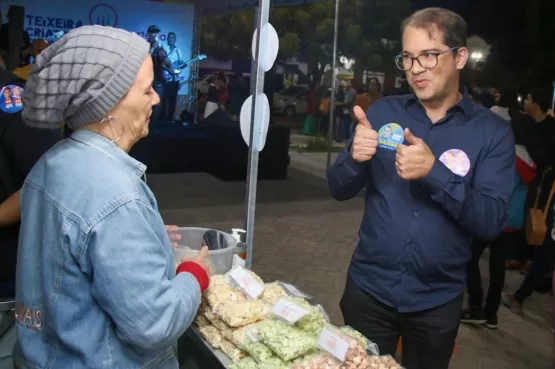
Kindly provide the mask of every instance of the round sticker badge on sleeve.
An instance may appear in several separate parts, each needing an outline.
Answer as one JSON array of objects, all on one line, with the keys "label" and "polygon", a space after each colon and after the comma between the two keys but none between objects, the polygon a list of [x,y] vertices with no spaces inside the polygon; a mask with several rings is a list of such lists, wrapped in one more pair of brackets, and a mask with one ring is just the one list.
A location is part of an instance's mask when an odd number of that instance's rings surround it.
[{"label": "round sticker badge on sleeve", "polygon": [[4,111],[5,113],[12,114],[19,112],[23,109],[23,105],[21,99],[24,90],[22,87],[15,85],[7,85],[2,87],[0,91],[0,110]]},{"label": "round sticker badge on sleeve", "polygon": [[463,177],[469,172],[470,168],[470,161],[467,155],[464,151],[457,149],[451,149],[444,152],[440,157],[440,161],[444,164],[455,174]]},{"label": "round sticker badge on sleeve", "polygon": [[396,150],[397,146],[403,143],[404,139],[404,133],[403,129],[399,124],[395,123],[388,123],[380,128],[378,135],[378,144],[380,148],[391,150]]}]

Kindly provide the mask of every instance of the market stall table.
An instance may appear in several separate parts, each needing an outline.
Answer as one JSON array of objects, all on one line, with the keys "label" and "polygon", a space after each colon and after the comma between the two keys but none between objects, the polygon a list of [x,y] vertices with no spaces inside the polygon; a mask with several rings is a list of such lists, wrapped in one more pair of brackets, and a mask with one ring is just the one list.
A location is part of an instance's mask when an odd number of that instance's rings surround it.
[{"label": "market stall table", "polygon": [[189,369],[191,364],[191,361],[196,364],[198,369],[219,369],[228,368],[232,363],[229,357],[220,350],[211,348],[209,344],[199,335],[196,328],[192,327],[181,337],[178,348],[180,368]]}]

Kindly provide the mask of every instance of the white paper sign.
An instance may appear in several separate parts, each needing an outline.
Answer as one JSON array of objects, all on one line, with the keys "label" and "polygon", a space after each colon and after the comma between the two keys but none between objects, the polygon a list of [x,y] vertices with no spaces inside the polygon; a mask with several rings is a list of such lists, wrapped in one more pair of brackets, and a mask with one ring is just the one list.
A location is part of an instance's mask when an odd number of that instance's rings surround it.
[{"label": "white paper sign", "polygon": [[264,291],[264,285],[258,282],[243,266],[238,266],[229,273],[230,278],[242,289],[243,289],[248,296],[253,299],[257,299]]},{"label": "white paper sign", "polygon": [[[260,55],[261,58],[260,63],[264,72],[268,72],[274,64],[277,57],[278,52],[279,48],[279,38],[277,33],[274,27],[269,23],[268,23],[263,26],[262,31],[260,37],[260,48],[261,46]],[[257,37],[258,29],[256,29],[253,36],[252,43],[252,58],[256,61],[256,53]]]},{"label": "white paper sign", "polygon": [[318,340],[318,345],[323,351],[327,352],[332,355],[339,360],[343,362],[346,358],[347,352],[349,348],[349,343],[338,335],[331,332],[328,328],[324,327],[322,330]]},{"label": "white paper sign", "polygon": [[302,298],[307,298],[308,296],[300,291],[293,285],[289,284],[290,283],[281,282],[282,287],[286,290],[286,292],[292,296]]},{"label": "white paper sign", "polygon": [[[255,122],[253,138],[253,145],[257,151],[262,151],[265,145],[269,127],[270,115],[270,108],[268,99],[266,95],[263,93],[257,97],[256,101]],[[240,120],[240,130],[243,138],[246,144],[249,145],[251,126],[252,102],[253,98],[251,94],[244,102],[241,109],[239,118]]]},{"label": "white paper sign", "polygon": [[290,324],[294,324],[307,314],[309,314],[307,310],[301,307],[300,307],[284,298],[280,298],[276,304],[272,307],[271,312],[275,315],[281,318]]}]

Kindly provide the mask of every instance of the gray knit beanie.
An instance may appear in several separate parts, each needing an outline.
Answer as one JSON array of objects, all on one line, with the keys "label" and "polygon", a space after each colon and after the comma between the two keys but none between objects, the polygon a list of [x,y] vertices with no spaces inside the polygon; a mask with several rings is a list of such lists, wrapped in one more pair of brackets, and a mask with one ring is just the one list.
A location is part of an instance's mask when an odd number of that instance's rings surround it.
[{"label": "gray knit beanie", "polygon": [[122,99],[136,79],[137,73],[150,49],[148,42],[136,34],[121,29],[99,26],[84,26],[71,31],[42,52],[38,57],[26,83],[22,99],[24,107],[22,114],[23,118],[28,125],[41,128],[57,128],[65,121],[70,128],[75,129],[101,119]]}]

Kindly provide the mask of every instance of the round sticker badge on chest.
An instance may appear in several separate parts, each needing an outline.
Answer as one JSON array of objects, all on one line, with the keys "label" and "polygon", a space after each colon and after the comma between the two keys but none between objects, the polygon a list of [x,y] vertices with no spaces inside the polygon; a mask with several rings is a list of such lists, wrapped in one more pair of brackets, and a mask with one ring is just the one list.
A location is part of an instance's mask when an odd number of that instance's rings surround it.
[{"label": "round sticker badge on chest", "polygon": [[403,129],[399,124],[395,123],[388,123],[380,128],[378,135],[378,143],[380,148],[391,150],[396,150],[397,146],[403,143],[404,139],[404,133]]},{"label": "round sticker badge on chest", "polygon": [[5,113],[12,114],[19,112],[23,109],[23,105],[21,99],[24,90],[22,87],[15,85],[7,85],[2,87],[0,91],[0,110],[4,111]]},{"label": "round sticker badge on chest", "polygon": [[440,161],[444,164],[455,174],[463,177],[469,172],[470,168],[470,161],[467,155],[464,151],[457,149],[451,149],[444,152],[440,157]]}]

